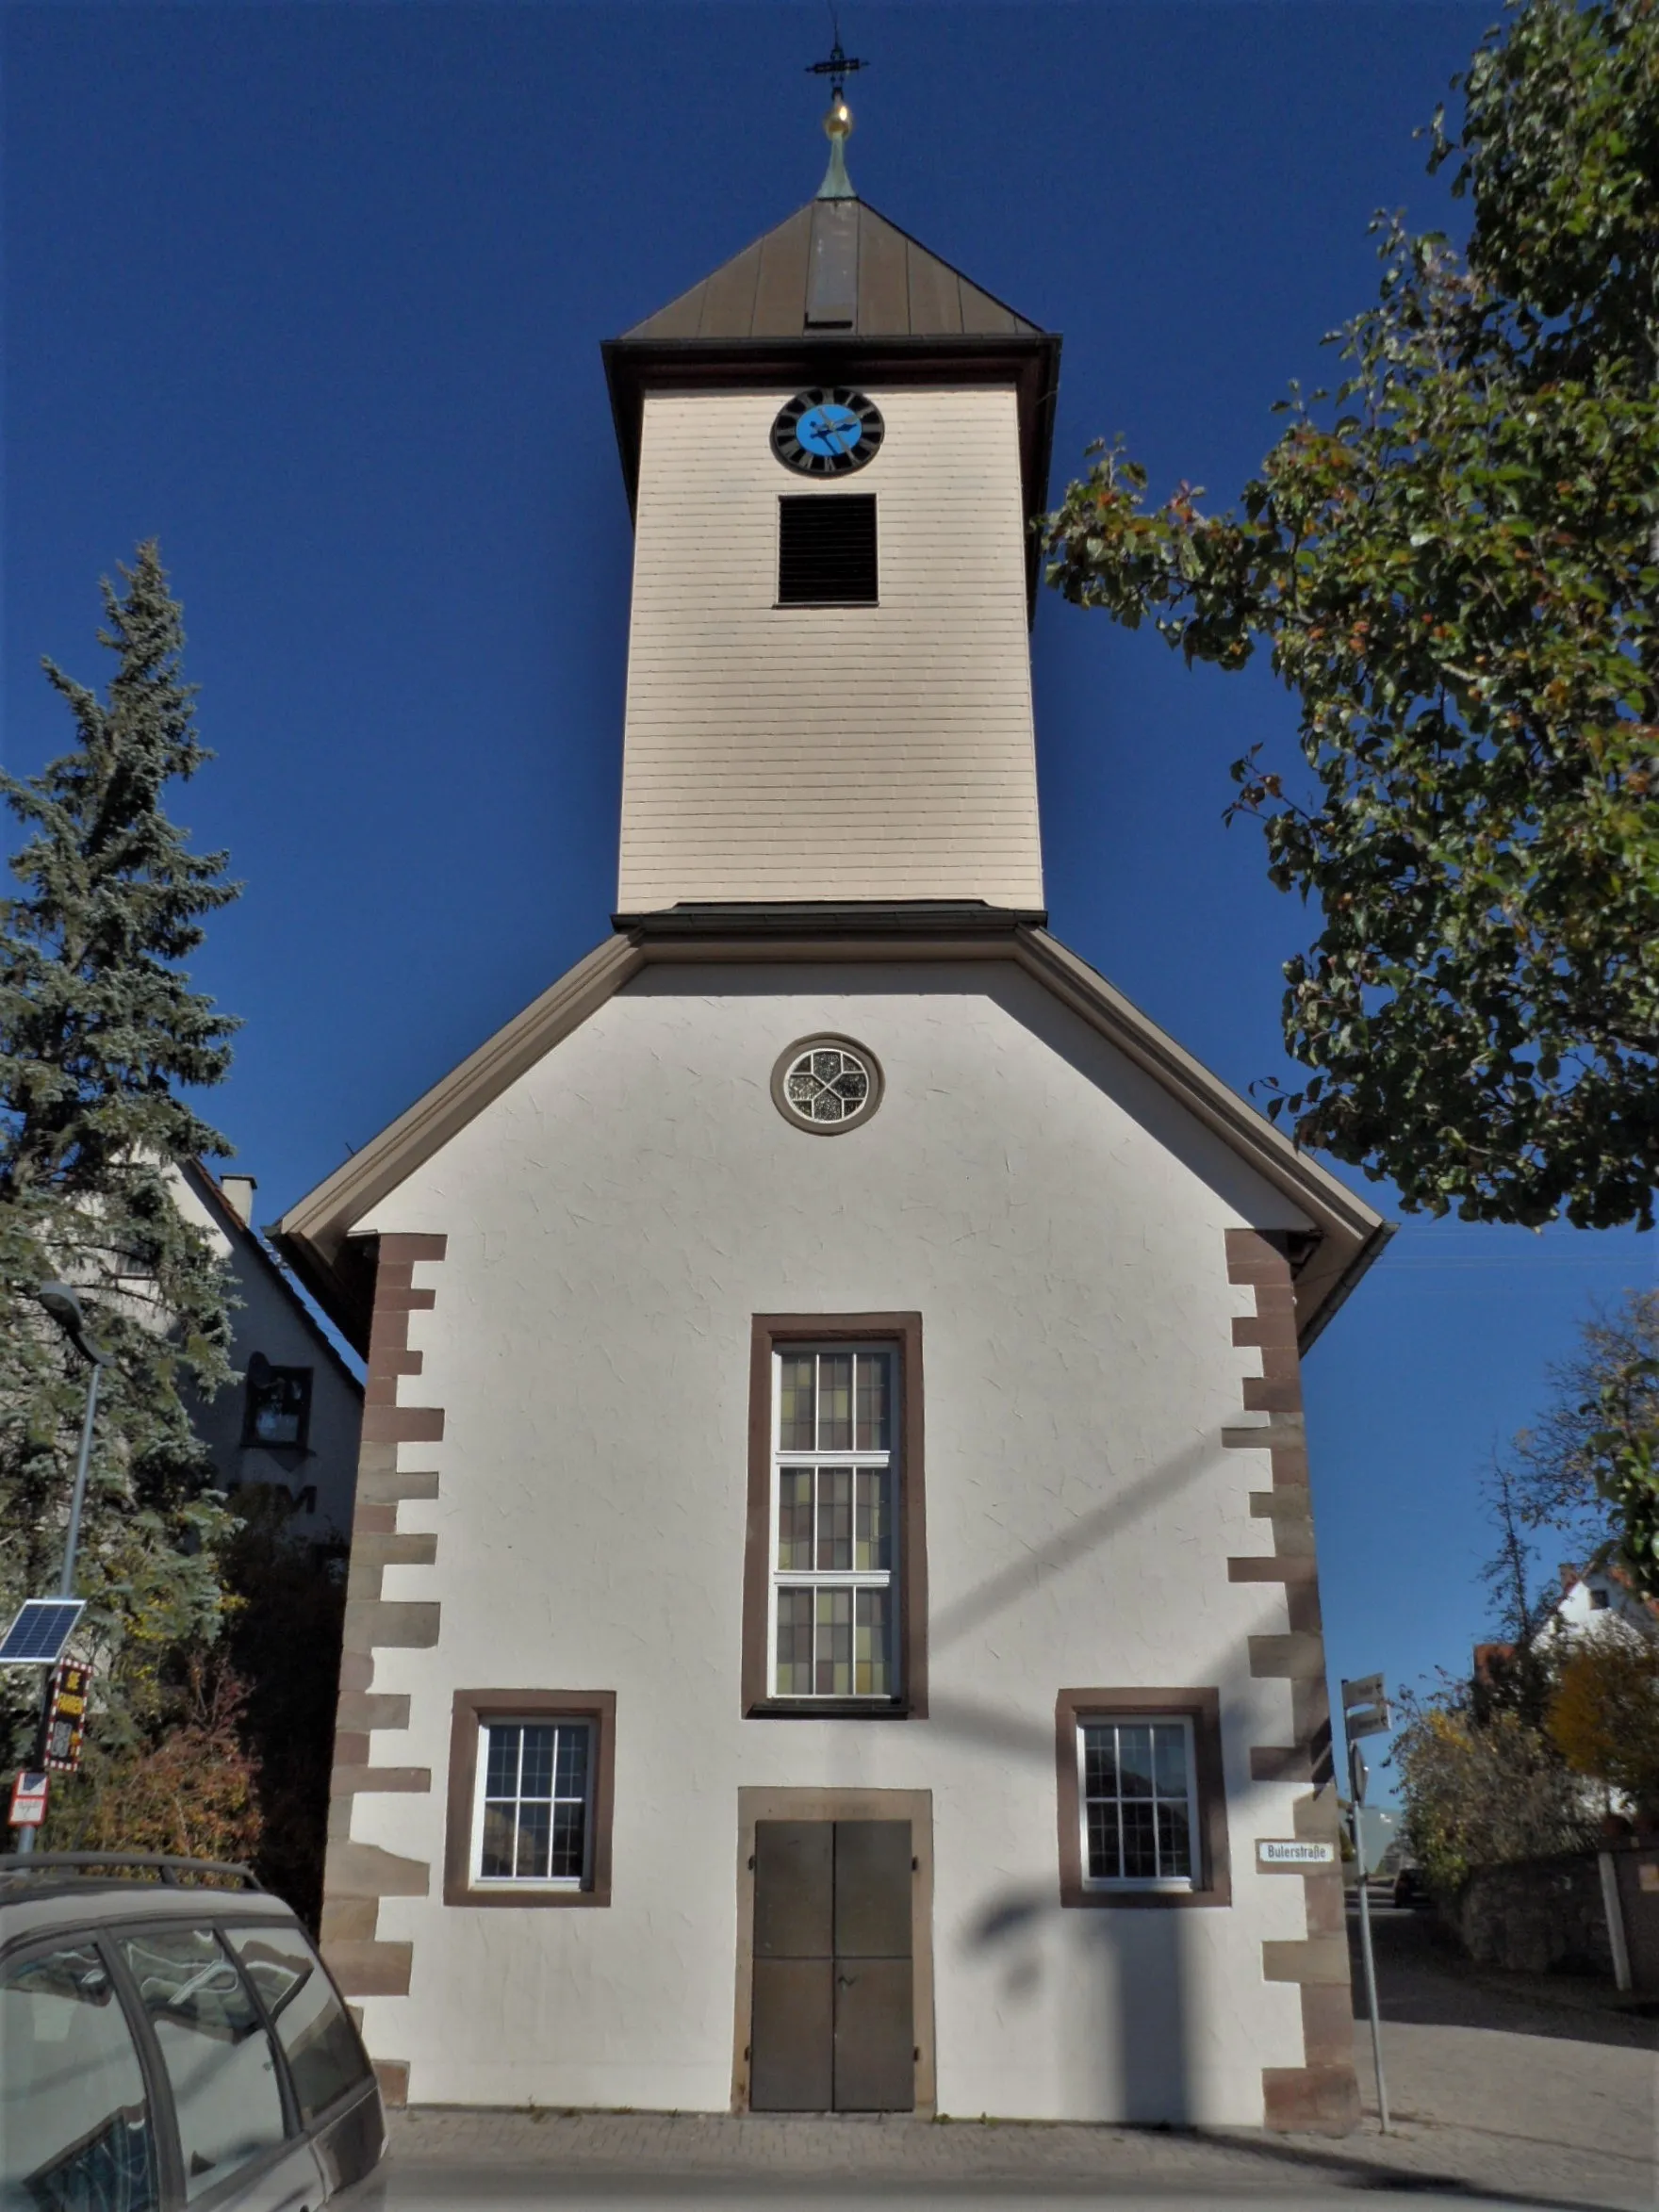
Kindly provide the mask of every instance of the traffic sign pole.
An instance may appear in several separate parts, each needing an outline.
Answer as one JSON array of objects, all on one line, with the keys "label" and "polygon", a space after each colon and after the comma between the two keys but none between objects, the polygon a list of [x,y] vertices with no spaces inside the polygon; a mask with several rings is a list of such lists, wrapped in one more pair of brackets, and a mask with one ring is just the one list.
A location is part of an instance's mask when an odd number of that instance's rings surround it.
[{"label": "traffic sign pole", "polygon": [[1372,2037],[1380,2133],[1391,2132],[1380,2034],[1380,2018],[1369,1904],[1369,1888],[1364,1834],[1360,1815],[1370,1774],[1358,1741],[1359,1735],[1386,1731],[1389,1721],[1380,1675],[1360,1681],[1341,1683],[1351,1790],[1351,1828],[1358,1875],[1358,1901],[1362,1958]]}]

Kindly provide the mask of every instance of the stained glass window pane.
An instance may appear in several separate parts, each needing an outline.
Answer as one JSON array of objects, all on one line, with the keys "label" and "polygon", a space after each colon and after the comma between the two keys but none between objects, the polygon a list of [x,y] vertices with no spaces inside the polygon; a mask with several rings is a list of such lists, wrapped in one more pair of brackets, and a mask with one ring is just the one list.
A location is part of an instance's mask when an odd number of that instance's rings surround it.
[{"label": "stained glass window pane", "polygon": [[813,1470],[809,1468],[782,1468],[779,1477],[779,1522],[777,1565],[783,1570],[810,1569],[813,1564]]},{"label": "stained glass window pane", "polygon": [[846,1468],[820,1467],[817,1472],[818,1499],[817,1521],[817,1568],[830,1571],[846,1571],[852,1567],[852,1512],[853,1470]]},{"label": "stained glass window pane", "polygon": [[852,1592],[848,1590],[819,1590],[816,1594],[816,1645],[814,1656],[814,1685],[817,1695],[845,1696],[852,1694]]},{"label": "stained glass window pane", "polygon": [[886,1505],[887,1479],[884,1470],[861,1468],[856,1475],[856,1509],[852,1565],[861,1571],[889,1570],[892,1565],[889,1521]]},{"label": "stained glass window pane", "polygon": [[878,1589],[862,1589],[855,1592],[854,1690],[857,1695],[884,1696],[891,1694],[890,1631],[891,1620],[890,1593]]},{"label": "stained glass window pane", "polygon": [[855,1450],[889,1450],[889,1385],[890,1362],[886,1353],[857,1354],[855,1429]]},{"label": "stained glass window pane", "polygon": [[826,1450],[845,1450],[852,1449],[852,1353],[825,1353],[818,1356],[818,1449]]},{"label": "stained glass window pane", "polygon": [[813,1689],[813,1595],[810,1590],[791,1589],[778,1592],[776,1685],[777,1696],[810,1696]]},{"label": "stained glass window pane", "polygon": [[812,1450],[815,1447],[814,1393],[815,1354],[810,1352],[782,1354],[780,1363],[780,1445],[782,1450]]}]

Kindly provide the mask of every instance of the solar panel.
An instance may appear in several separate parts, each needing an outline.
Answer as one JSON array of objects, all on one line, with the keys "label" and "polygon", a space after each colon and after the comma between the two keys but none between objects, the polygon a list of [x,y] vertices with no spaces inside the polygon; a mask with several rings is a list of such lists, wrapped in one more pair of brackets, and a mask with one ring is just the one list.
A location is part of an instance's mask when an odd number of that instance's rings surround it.
[{"label": "solar panel", "polygon": [[58,1598],[26,1600],[0,1642],[0,1664],[23,1665],[52,1664],[57,1661],[84,1609],[85,1600]]}]

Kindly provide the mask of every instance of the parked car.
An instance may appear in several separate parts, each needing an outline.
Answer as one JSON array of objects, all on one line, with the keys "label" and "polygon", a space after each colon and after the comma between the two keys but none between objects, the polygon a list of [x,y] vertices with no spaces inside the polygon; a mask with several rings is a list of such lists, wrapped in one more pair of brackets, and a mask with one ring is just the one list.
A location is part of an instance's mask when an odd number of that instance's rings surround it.
[{"label": "parked car", "polygon": [[0,2212],[312,2212],[372,2171],[386,2149],[386,2121],[370,2060],[339,1994],[296,1915],[243,1868],[145,1855],[50,1853],[0,1861]]},{"label": "parked car", "polygon": [[1420,1869],[1414,1865],[1400,1867],[1395,1876],[1392,1892],[1392,1903],[1398,1908],[1424,1905],[1428,1902],[1427,1892]]}]

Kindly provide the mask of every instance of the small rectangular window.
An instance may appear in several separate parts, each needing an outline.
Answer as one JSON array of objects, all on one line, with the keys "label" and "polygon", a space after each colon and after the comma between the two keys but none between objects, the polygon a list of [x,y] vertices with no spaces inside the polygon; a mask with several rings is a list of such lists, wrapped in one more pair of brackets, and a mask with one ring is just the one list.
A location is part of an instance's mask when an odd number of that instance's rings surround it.
[{"label": "small rectangular window", "polygon": [[486,1721],[481,1724],[472,1874],[474,1881],[530,1882],[582,1888],[588,1875],[592,1792],[591,1726],[582,1719]]},{"label": "small rectangular window", "polygon": [[454,1906],[609,1906],[616,1697],[612,1692],[456,1691],[453,1701],[444,1886],[445,1904]]},{"label": "small rectangular window", "polygon": [[778,605],[878,604],[878,571],[876,498],[873,494],[825,493],[783,496],[780,501],[780,547]]},{"label": "small rectangular window", "polygon": [[1231,1897],[1218,1692],[1213,1689],[1061,1690],[1056,1702],[1060,1903],[1073,1907],[1226,1905]]},{"label": "small rectangular window", "polygon": [[250,1365],[246,1386],[242,1445],[304,1450],[307,1446],[313,1371],[310,1368],[272,1366],[256,1357]]},{"label": "small rectangular window", "polygon": [[1137,1718],[1084,1717],[1077,1729],[1082,1831],[1080,1841],[1085,1882],[1091,1886],[1122,1883],[1193,1886],[1196,1827],[1191,1722],[1184,1716]]}]

